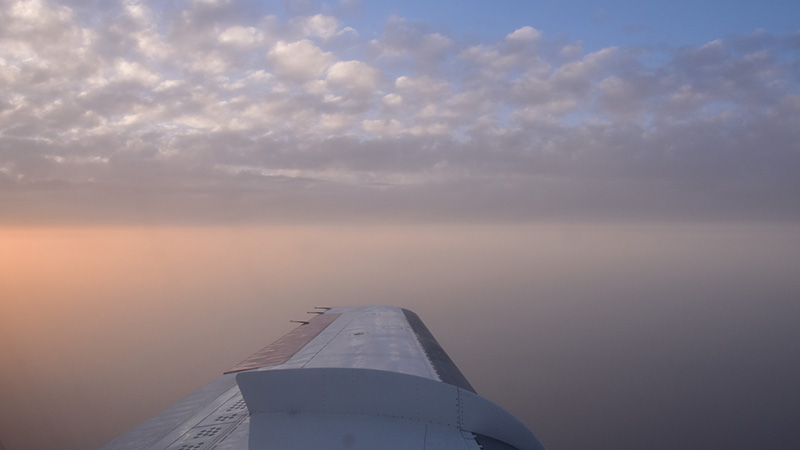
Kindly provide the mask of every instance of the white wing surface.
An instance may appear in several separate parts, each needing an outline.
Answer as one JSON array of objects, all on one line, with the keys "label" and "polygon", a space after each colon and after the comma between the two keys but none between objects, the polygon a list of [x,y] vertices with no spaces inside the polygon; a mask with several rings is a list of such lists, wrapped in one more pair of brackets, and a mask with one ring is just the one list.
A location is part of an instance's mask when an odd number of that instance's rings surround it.
[{"label": "white wing surface", "polygon": [[151,450],[382,449],[545,450],[537,438],[520,422],[505,410],[477,394],[416,314],[406,309],[386,306],[358,306],[329,308],[247,359],[206,386],[107,445],[102,450]]}]

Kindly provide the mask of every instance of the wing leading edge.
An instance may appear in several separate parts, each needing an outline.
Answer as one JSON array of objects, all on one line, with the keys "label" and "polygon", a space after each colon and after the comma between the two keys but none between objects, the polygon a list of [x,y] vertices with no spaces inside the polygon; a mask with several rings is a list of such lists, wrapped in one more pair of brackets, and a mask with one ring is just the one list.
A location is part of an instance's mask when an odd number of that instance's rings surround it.
[{"label": "wing leading edge", "polygon": [[523,424],[499,406],[479,396],[415,313],[398,307],[383,306],[332,307],[258,352],[196,392],[106,446],[101,450],[160,450],[317,449],[321,448],[388,449],[543,450],[541,443]]}]

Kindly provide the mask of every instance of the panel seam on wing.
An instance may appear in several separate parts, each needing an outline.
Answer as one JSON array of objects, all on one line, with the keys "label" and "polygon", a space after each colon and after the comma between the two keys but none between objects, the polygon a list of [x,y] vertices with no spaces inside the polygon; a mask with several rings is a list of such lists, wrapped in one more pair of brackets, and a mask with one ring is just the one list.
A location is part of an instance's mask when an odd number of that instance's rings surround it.
[{"label": "panel seam on wing", "polygon": [[[302,364],[301,368],[305,368],[312,361],[335,339],[343,332],[347,329],[348,325],[353,321],[353,318],[349,318],[349,320],[344,324],[340,330],[339,330],[329,339],[309,358]],[[344,317],[344,314],[343,314],[333,322],[340,320]],[[315,339],[322,335],[325,331],[323,330]]]}]

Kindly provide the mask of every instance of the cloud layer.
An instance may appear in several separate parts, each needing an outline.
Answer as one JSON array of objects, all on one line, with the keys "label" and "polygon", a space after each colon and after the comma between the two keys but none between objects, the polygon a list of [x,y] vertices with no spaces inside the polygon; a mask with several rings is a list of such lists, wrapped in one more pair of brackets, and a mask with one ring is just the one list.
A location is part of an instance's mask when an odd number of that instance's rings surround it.
[{"label": "cloud layer", "polygon": [[387,218],[553,219],[674,218],[798,219],[800,208],[800,34],[775,36],[766,32],[714,41],[700,47],[657,52],[644,48],[607,48],[587,54],[578,43],[553,38],[532,27],[519,28],[498,42],[470,43],[400,17],[388,18],[380,36],[362,36],[329,8],[318,14],[305,10],[299,15],[260,10],[229,0],[186,1],[171,9],[140,1],[93,4],[74,2],[0,1],[0,219],[7,222],[96,220],[213,221]]}]

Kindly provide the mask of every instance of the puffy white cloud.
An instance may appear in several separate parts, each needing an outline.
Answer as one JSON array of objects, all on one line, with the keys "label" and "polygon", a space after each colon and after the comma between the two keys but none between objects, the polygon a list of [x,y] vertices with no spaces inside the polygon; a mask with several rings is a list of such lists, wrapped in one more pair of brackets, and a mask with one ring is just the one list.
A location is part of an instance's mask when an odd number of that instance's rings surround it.
[{"label": "puffy white cloud", "polygon": [[378,70],[363,62],[359,61],[338,61],[327,69],[326,81],[333,87],[341,88],[354,95],[368,95],[377,91],[380,78]]},{"label": "puffy white cloud", "polygon": [[369,47],[379,58],[392,59],[399,59],[409,57],[413,57],[418,68],[424,68],[428,70],[441,65],[449,55],[449,50],[454,47],[455,41],[441,33],[433,32],[424,24],[408,21],[403,18],[394,16],[387,21],[384,33],[380,37],[369,42]]},{"label": "puffy white cloud", "polygon": [[44,27],[54,26],[70,21],[73,17],[73,13],[71,9],[62,6],[47,4],[41,0],[19,0],[11,3],[8,13],[9,18],[12,20],[11,25],[19,31],[40,29]]},{"label": "puffy white cloud", "polygon": [[556,125],[564,115],[576,111],[579,105],[574,99],[567,98],[561,99],[554,99],[550,101],[531,106],[524,106],[513,111],[512,115],[514,119],[525,125],[540,124],[549,124]]},{"label": "puffy white cloud", "polygon": [[453,40],[439,33],[432,33],[423,37],[421,50],[423,53],[436,55],[437,54],[441,54],[448,50],[454,43]]},{"label": "puffy white cloud", "polygon": [[212,51],[193,61],[189,66],[192,71],[215,75],[223,73],[232,68],[230,62],[221,51]]},{"label": "puffy white cloud", "polygon": [[583,53],[583,48],[581,42],[572,42],[564,45],[558,48],[557,55],[560,61],[568,61],[576,59],[580,57]]},{"label": "puffy white cloud", "polygon": [[597,102],[601,110],[612,116],[617,120],[637,120],[644,109],[645,103],[649,98],[649,93],[646,86],[636,82],[636,80],[625,80],[615,75],[602,80],[597,84],[598,94]]},{"label": "puffy white cloud", "polygon": [[160,78],[159,74],[145,67],[138,63],[122,60],[115,63],[115,69],[116,73],[111,80],[115,82],[128,82],[137,83],[145,85],[153,85],[159,82]]},{"label": "puffy white cloud", "polygon": [[424,98],[428,100],[440,98],[449,94],[451,90],[450,84],[445,80],[439,80],[425,76],[420,77],[400,76],[395,81],[395,88],[400,92],[408,96],[415,96]]},{"label": "puffy white cloud", "polygon": [[193,3],[197,5],[208,6],[222,6],[226,5],[231,4],[233,0],[190,0],[192,4]]},{"label": "puffy white cloud", "polygon": [[459,56],[463,59],[468,61],[479,67],[484,73],[496,76],[498,75],[502,76],[506,74],[510,69],[521,66],[527,62],[525,57],[515,54],[502,54],[498,48],[483,45],[471,47],[463,51]]},{"label": "puffy white cloud", "polygon": [[403,104],[403,99],[402,95],[392,93],[384,96],[381,100],[383,104],[389,107],[397,107]]},{"label": "puffy white cloud", "polygon": [[515,42],[526,43],[534,43],[540,40],[542,36],[542,32],[530,26],[524,26],[507,35],[506,40]]},{"label": "puffy white cloud", "polygon": [[226,29],[219,34],[219,41],[222,43],[244,48],[248,48],[263,44],[265,40],[265,33],[255,27],[231,26]]},{"label": "puffy white cloud", "polygon": [[524,76],[513,81],[511,85],[511,96],[510,100],[512,103],[529,104],[542,104],[569,95],[567,92],[561,91],[555,86],[551,80],[539,78],[534,76]]},{"label": "puffy white cloud", "polygon": [[294,26],[298,28],[300,33],[304,37],[318,37],[327,40],[337,36],[340,32],[339,20],[334,17],[321,14],[312,16],[293,19]]},{"label": "puffy white cloud", "polygon": [[371,133],[380,136],[394,136],[405,132],[404,126],[397,119],[389,119],[387,120],[366,120],[362,121],[362,128],[369,133]]},{"label": "puffy white cloud", "polygon": [[326,70],[334,61],[334,56],[329,52],[325,52],[309,40],[304,39],[299,41],[288,43],[281,41],[277,42],[270,50],[268,54],[268,59],[274,68],[276,73],[289,78],[301,80],[307,80],[321,77]]},{"label": "puffy white cloud", "polygon": [[579,91],[587,90],[596,76],[600,74],[604,63],[610,62],[617,54],[617,49],[613,47],[607,47],[596,52],[590,53],[584,56],[581,60],[564,64],[556,69],[552,79],[554,83]]},{"label": "puffy white cloud", "polygon": [[74,12],[69,8],[36,0],[11,2],[10,7],[4,12],[0,12],[0,37],[3,45],[1,57],[28,72],[38,73],[39,77],[48,77],[53,84],[64,82],[74,83],[67,77],[87,76],[94,66],[98,64],[97,56],[90,50],[97,40],[96,31],[80,27]]},{"label": "puffy white cloud", "polygon": [[337,133],[352,128],[357,119],[355,116],[346,114],[338,114],[322,114],[319,120],[319,124],[322,131],[330,133]]}]

